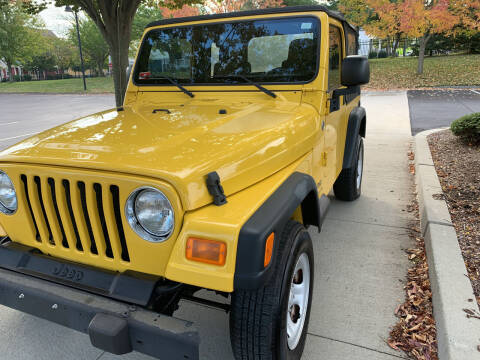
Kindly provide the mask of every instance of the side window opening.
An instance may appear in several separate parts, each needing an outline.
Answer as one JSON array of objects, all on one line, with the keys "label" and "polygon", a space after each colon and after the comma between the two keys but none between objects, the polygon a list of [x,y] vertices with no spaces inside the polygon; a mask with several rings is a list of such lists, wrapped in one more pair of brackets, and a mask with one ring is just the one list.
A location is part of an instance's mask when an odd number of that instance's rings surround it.
[{"label": "side window opening", "polygon": [[342,38],[340,29],[336,26],[330,25],[329,30],[329,61],[328,84],[328,91],[330,91],[341,87],[341,75],[340,68],[341,70],[342,50]]},{"label": "side window opening", "polygon": [[346,37],[346,42],[347,52],[346,50],[347,55],[357,55],[358,53],[358,44],[356,32],[349,26],[345,25],[347,26],[344,26]]}]

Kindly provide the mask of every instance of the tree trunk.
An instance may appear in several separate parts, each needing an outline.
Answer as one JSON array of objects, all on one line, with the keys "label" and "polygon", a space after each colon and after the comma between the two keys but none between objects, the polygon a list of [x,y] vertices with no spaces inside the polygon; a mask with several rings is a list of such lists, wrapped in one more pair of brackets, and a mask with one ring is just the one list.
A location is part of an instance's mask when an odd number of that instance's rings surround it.
[{"label": "tree trunk", "polygon": [[13,81],[14,77],[13,76],[12,67],[12,63],[7,61],[7,65],[6,63],[8,69],[9,75],[9,81]]},{"label": "tree trunk", "polygon": [[397,51],[398,45],[399,47],[400,39],[400,33],[397,33],[394,40],[393,49],[393,56],[396,57],[398,56]]},{"label": "tree trunk", "polygon": [[424,62],[425,52],[426,45],[431,36],[430,34],[426,34],[420,38],[420,42],[419,53],[417,69],[417,74],[419,75],[423,74],[423,66]]},{"label": "tree trunk", "polygon": [[112,67],[114,83],[116,104],[118,106],[122,106],[127,85],[126,70],[128,66],[128,53],[131,34],[131,29],[134,16],[137,9],[140,4],[141,0],[118,0],[114,2],[110,0],[77,0],[81,6],[97,25],[104,38],[108,44],[112,60]]},{"label": "tree trunk", "polygon": [[128,66],[128,61],[129,37],[128,35],[128,40],[122,39],[118,41],[113,40],[112,43],[113,44],[110,48],[112,56],[112,66],[115,94],[116,106],[122,106],[124,98],[127,85],[126,70]]},{"label": "tree trunk", "polygon": [[390,57],[391,53],[391,50],[390,37],[387,37],[386,42],[387,42],[386,45],[386,51],[387,57]]},{"label": "tree trunk", "polygon": [[405,38],[403,44],[403,57],[407,56],[406,55],[406,53],[407,45],[406,47],[407,42],[407,38]]}]

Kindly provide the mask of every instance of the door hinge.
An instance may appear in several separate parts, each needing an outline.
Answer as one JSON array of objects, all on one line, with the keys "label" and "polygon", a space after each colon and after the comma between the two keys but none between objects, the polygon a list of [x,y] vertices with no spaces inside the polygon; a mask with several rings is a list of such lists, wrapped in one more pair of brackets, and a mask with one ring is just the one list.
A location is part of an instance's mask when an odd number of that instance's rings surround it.
[{"label": "door hinge", "polygon": [[321,162],[322,166],[327,166],[327,154],[326,152],[322,152],[321,157]]},{"label": "door hinge", "polygon": [[315,87],[303,87],[302,89],[302,93],[313,92],[317,91],[317,88]]}]

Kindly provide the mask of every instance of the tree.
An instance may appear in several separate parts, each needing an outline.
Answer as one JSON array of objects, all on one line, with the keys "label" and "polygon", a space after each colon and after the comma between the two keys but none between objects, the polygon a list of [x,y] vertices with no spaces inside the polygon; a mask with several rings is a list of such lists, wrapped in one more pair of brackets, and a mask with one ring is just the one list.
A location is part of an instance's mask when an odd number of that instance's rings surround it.
[{"label": "tree", "polygon": [[74,49],[71,45],[69,41],[65,39],[58,38],[53,41],[52,48],[53,55],[55,59],[55,62],[63,77],[64,71],[69,68],[73,65]]},{"label": "tree", "polygon": [[182,17],[195,16],[200,14],[200,10],[196,7],[187,5],[184,5],[184,6],[178,9],[170,9],[166,7],[160,7],[160,11],[161,11],[164,18],[173,18]]},{"label": "tree", "polygon": [[206,2],[206,7],[209,12],[218,13],[225,13],[237,11],[267,8],[279,7],[284,6],[283,0],[226,0],[218,1],[214,0],[210,0]]},{"label": "tree", "polygon": [[480,25],[480,6],[477,0],[339,0],[339,8],[345,15],[347,19],[356,25],[364,27],[367,33],[377,36],[383,36],[405,34],[406,36],[419,38],[419,52],[417,74],[422,74],[426,46],[433,34],[450,33],[455,32],[455,27],[460,24],[464,27],[479,29]]},{"label": "tree", "polygon": [[[83,52],[87,63],[91,63],[99,75],[102,76],[109,53],[109,48],[98,28],[92,20],[88,19],[79,19],[79,29]],[[69,38],[76,48],[78,48],[78,39],[74,22],[72,22],[72,26],[69,31]]]},{"label": "tree", "polygon": [[34,54],[36,49],[43,43],[41,34],[36,30],[41,25],[35,19],[24,12],[19,1],[4,1],[0,3],[0,58],[4,61],[8,68],[10,73],[10,80],[13,81],[13,74],[11,70],[12,66],[18,61],[22,62],[26,62],[31,59]]},{"label": "tree", "polygon": [[318,5],[318,2],[315,0],[283,0],[283,4],[286,6],[293,6],[310,5]]},{"label": "tree", "polygon": [[139,41],[143,34],[144,30],[147,25],[153,21],[159,20],[163,18],[162,10],[157,6],[150,6],[145,4],[141,4],[138,9],[135,15],[132,25],[132,33],[131,37],[132,41]]},{"label": "tree", "polygon": [[447,32],[453,28],[460,20],[459,16],[453,14],[450,10],[450,0],[433,0],[429,1],[419,0],[405,0],[398,5],[402,12],[400,27],[407,36],[415,37],[419,37],[419,54],[417,68],[417,74],[423,74],[423,67],[425,51],[426,46],[433,34]]},{"label": "tree", "polygon": [[[122,106],[127,84],[126,70],[128,66],[129,47],[131,36],[132,25],[135,13],[142,2],[151,4],[156,3],[171,9],[180,8],[184,5],[191,4],[201,4],[204,0],[167,0],[161,1],[145,0],[55,0],[55,5],[59,7],[69,5],[73,6],[75,10],[83,10],[94,22],[108,45],[111,54],[115,93],[115,97],[117,106]],[[29,12],[34,13],[43,10],[52,0],[23,0],[24,6]]]},{"label": "tree", "polygon": [[36,72],[40,79],[40,73],[45,81],[47,78],[46,72],[55,70],[56,60],[51,51],[47,51],[35,55],[25,64],[27,68]]}]

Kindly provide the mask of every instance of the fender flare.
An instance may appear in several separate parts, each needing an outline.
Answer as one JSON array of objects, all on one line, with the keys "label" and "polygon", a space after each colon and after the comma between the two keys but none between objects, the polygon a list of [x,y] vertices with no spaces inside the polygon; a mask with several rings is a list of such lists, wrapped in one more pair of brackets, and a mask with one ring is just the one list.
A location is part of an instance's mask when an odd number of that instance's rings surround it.
[{"label": "fender flare", "polygon": [[[304,225],[315,225],[320,230],[322,221],[327,211],[329,201],[326,195],[319,199],[315,180],[309,175],[294,171],[255,212],[242,227],[239,234],[236,258],[236,265],[234,277],[234,290],[256,289],[264,285],[269,278],[273,268],[272,261],[265,269],[264,265],[265,243],[267,238],[272,232],[279,236],[284,225],[294,212],[297,207],[301,205]],[[278,241],[274,241],[274,246],[272,258],[273,260],[277,251]]]},{"label": "fender flare", "polygon": [[343,162],[343,169],[347,169],[354,166],[355,151],[357,147],[358,135],[365,137],[366,133],[366,112],[364,108],[360,106],[354,108],[351,112],[349,116],[346,136],[345,145],[344,157]]}]

